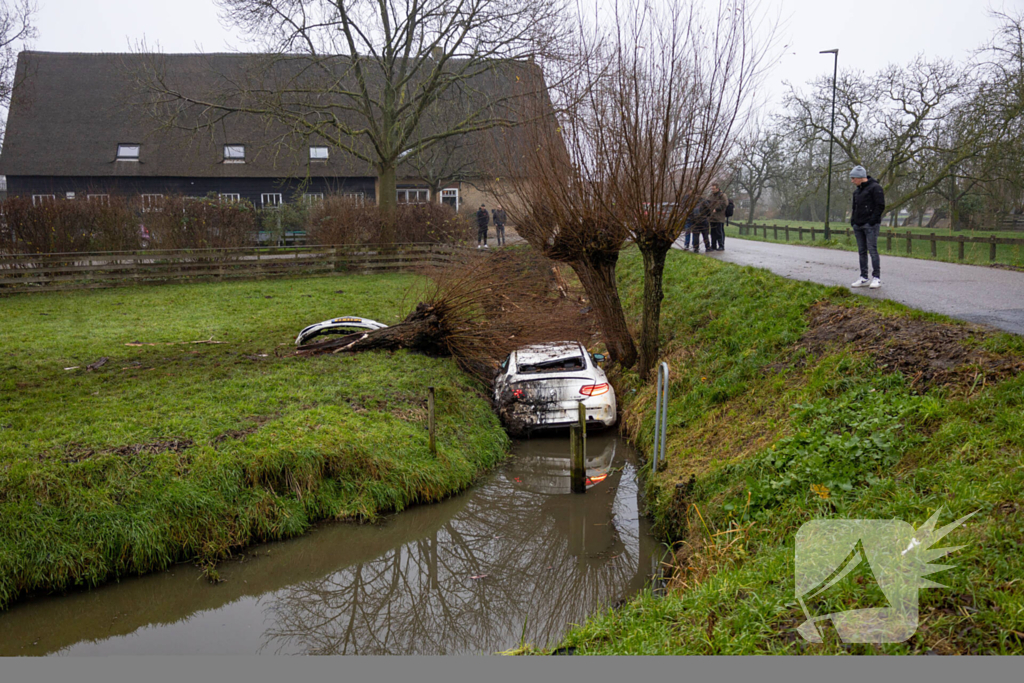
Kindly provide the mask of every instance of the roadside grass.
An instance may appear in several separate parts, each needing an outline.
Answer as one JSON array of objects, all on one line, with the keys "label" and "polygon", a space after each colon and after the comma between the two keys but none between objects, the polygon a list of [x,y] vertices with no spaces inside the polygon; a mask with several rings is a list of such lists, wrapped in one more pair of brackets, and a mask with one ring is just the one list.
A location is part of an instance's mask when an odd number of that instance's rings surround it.
[{"label": "roadside grass", "polygon": [[[301,534],[320,519],[369,520],[416,503],[436,501],[460,490],[504,457],[509,443],[481,390],[450,361],[401,352],[298,358],[291,354],[300,328],[339,315],[363,315],[392,325],[407,314],[418,279],[407,274],[280,281],[147,287],[0,298],[0,520],[0,609],[26,594],[95,585],[116,576],[153,571],[183,560],[198,560],[216,579],[215,562],[246,544]],[[428,454],[426,425],[427,386],[437,387],[438,457]]]},{"label": "roadside grass", "polygon": [[[992,383],[979,370],[961,382],[921,387],[843,340],[816,355],[799,342],[808,329],[807,310],[816,302],[869,308],[896,318],[935,321],[943,318],[907,310],[900,305],[853,298],[843,289],[786,280],[762,271],[673,252],[666,267],[664,335],[672,376],[666,468],[646,480],[648,506],[662,535],[675,546],[668,594],[661,598],[648,591],[621,607],[598,614],[572,630],[557,647],[575,649],[576,654],[912,654],[1022,654],[1024,640],[1024,375]],[[902,519],[917,527],[941,508],[940,526],[978,510],[973,518],[937,545],[964,548],[937,562],[954,568],[928,577],[949,587],[921,590],[919,629],[907,642],[879,646],[805,642],[794,629],[806,619],[794,602],[794,536],[802,524],[813,519]],[[645,453],[652,447],[654,390],[629,375],[621,378],[624,428]],[[869,604],[871,576],[854,575],[833,587],[814,614],[885,605]],[[641,281],[637,254],[630,249],[619,265],[622,294],[630,310],[637,310]],[[1024,339],[997,333],[967,342],[1005,357],[1024,358]]]},{"label": "roadside grass", "polygon": [[[1024,245],[996,245],[996,261],[990,261],[990,245],[983,243],[964,243],[964,260],[959,260],[959,244],[954,242],[936,242],[936,255],[931,255],[931,243],[926,239],[929,235],[986,239],[992,237],[1024,240],[1024,232],[1014,231],[985,231],[981,230],[957,231],[916,227],[902,227],[894,228],[883,226],[878,245],[880,254],[977,265],[1001,264],[1022,267],[1024,263]],[[739,234],[740,225],[733,223],[726,227],[726,235],[733,238],[778,243],[785,243],[853,251],[858,250],[854,236],[835,235],[829,242],[823,239],[823,224],[806,221],[757,221],[758,231],[743,235]],[[792,230],[787,243],[782,226],[805,228],[802,240],[798,232]],[[911,252],[907,253],[905,235],[909,231],[915,236],[911,241]],[[849,224],[832,222],[832,228],[841,230],[850,228]],[[891,249],[884,235],[887,230],[898,234],[891,240]],[[813,242],[807,229],[813,225],[817,232]],[[779,226],[777,239],[773,226]],[[767,237],[761,227],[768,226]]]}]

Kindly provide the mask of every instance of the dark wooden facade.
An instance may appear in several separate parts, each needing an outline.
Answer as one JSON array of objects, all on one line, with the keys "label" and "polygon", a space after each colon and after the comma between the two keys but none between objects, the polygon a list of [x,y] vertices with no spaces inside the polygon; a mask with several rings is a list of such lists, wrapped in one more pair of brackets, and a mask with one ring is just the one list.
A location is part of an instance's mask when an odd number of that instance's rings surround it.
[{"label": "dark wooden facade", "polygon": [[285,204],[299,201],[303,194],[337,194],[356,195],[371,203],[376,202],[374,177],[296,179],[292,178],[214,177],[80,176],[13,176],[7,176],[8,196],[24,196],[51,195],[56,199],[85,199],[90,195],[119,195],[131,197],[141,195],[180,195],[198,197],[226,194],[237,195],[240,200],[247,200],[257,207],[264,205],[264,195],[280,193]]}]

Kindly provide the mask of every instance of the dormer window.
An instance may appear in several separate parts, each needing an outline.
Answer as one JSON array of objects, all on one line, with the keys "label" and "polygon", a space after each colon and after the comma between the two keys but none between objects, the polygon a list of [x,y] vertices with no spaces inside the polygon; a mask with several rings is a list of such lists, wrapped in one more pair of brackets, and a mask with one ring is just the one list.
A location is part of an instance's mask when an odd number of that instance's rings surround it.
[{"label": "dormer window", "polygon": [[309,157],[311,161],[327,161],[329,158],[329,151],[327,146],[310,146],[309,151]]},{"label": "dormer window", "polygon": [[123,143],[117,145],[117,154],[116,159],[120,161],[138,161],[140,153],[140,145],[132,143]]},{"label": "dormer window", "polygon": [[245,163],[245,145],[224,145],[224,163]]}]

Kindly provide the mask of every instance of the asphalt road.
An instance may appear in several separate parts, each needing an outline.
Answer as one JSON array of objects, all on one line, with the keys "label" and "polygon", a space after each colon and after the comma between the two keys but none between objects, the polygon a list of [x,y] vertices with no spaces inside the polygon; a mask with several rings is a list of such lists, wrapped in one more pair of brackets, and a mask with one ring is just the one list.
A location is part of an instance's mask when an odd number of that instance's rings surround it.
[{"label": "asphalt road", "polygon": [[[880,262],[883,287],[876,290],[861,287],[850,291],[867,297],[891,299],[916,309],[938,313],[969,322],[986,325],[1024,336],[1024,272],[980,266],[954,264],[945,262],[883,255]],[[727,238],[724,252],[713,252],[710,257],[737,264],[766,268],[781,276],[829,285],[848,286],[860,276],[857,252]]]}]

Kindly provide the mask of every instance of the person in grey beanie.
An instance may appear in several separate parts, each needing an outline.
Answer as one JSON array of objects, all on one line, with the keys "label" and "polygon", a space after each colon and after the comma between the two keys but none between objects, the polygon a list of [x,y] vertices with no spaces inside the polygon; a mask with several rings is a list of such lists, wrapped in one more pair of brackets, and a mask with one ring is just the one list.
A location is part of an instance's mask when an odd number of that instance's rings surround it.
[{"label": "person in grey beanie", "polygon": [[[851,180],[856,187],[853,193],[851,222],[857,242],[859,256],[860,278],[850,286],[861,287],[866,285],[873,290],[881,287],[880,272],[880,262],[877,246],[880,225],[885,206],[884,191],[880,184],[868,175],[866,169],[858,164],[850,172]],[[868,259],[870,255],[872,269],[870,281],[868,277]]]}]

